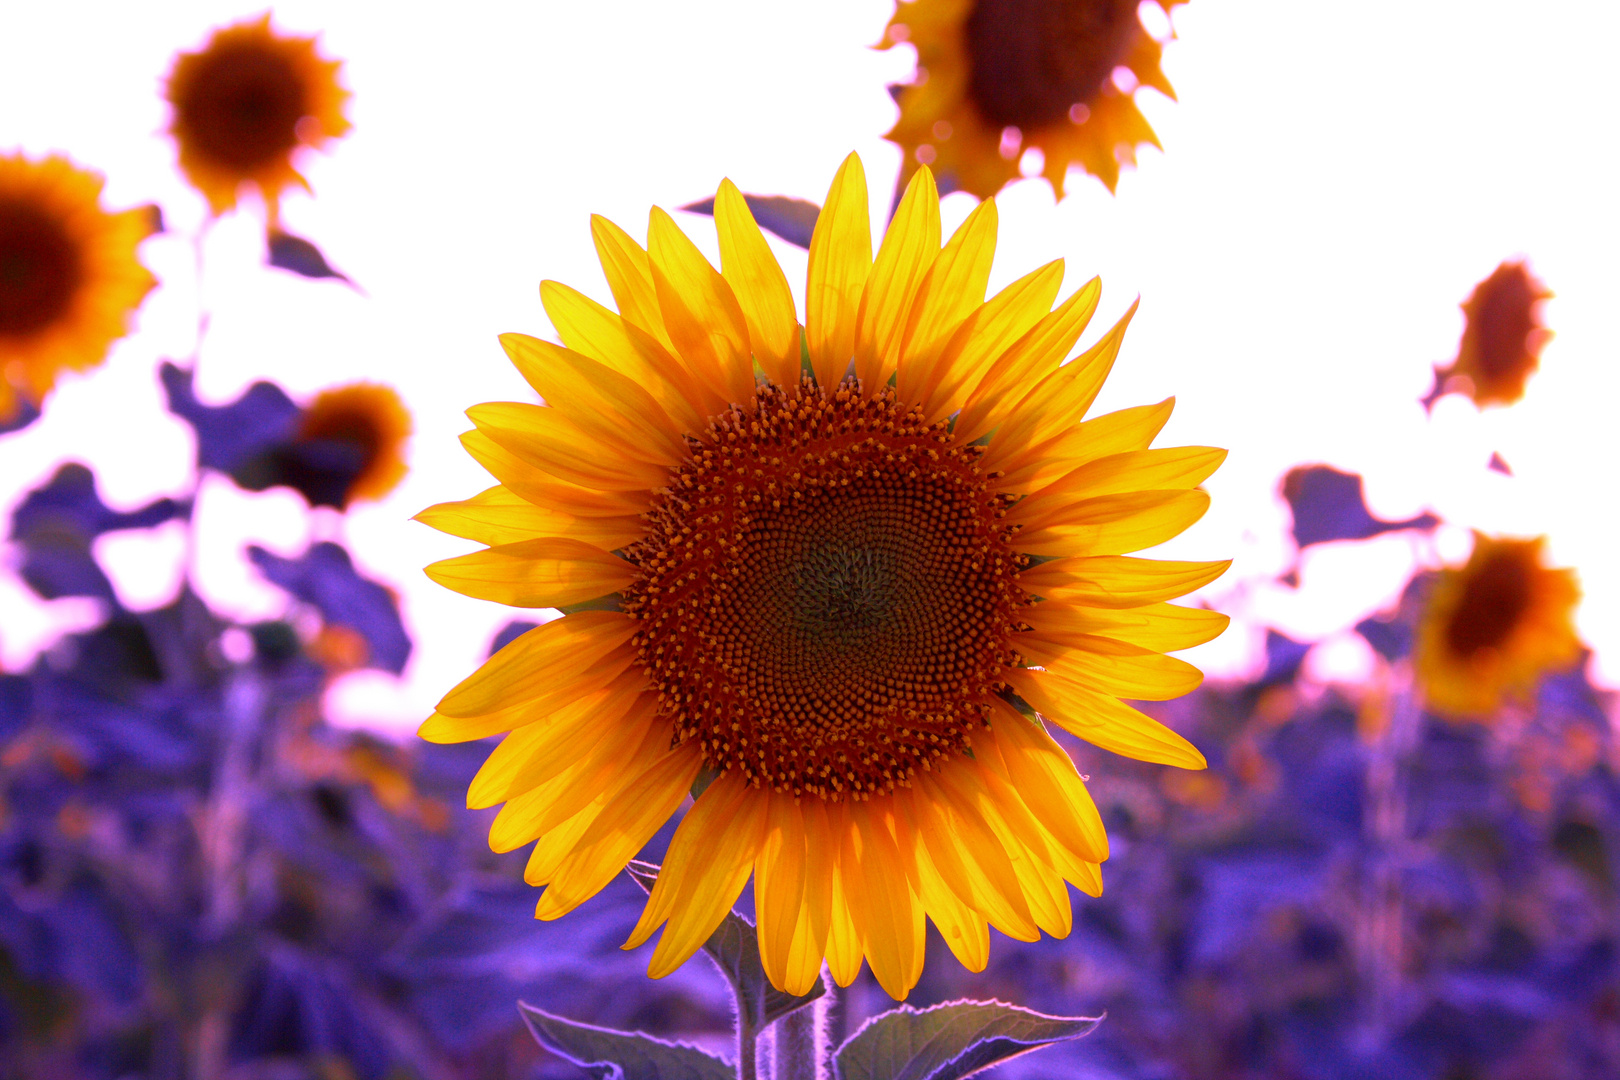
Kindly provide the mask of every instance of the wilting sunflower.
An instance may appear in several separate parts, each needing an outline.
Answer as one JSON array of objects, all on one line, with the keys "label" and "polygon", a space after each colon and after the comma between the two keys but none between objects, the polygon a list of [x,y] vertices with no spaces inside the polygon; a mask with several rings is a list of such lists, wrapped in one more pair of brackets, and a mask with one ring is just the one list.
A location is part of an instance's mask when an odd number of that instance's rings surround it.
[{"label": "wilting sunflower", "polygon": [[275,481],[299,489],[312,505],[346,506],[357,500],[380,500],[392,490],[407,471],[402,448],[411,431],[411,419],[396,391],[386,385],[363,382],[323,391],[303,412],[295,440],[275,455],[279,472]]},{"label": "wilting sunflower", "polygon": [[215,31],[201,52],[180,54],[168,79],[167,96],[173,108],[171,131],[178,145],[180,166],[190,182],[205,196],[216,216],[235,207],[242,183],[256,184],[265,202],[272,224],[277,219],[280,193],[288,185],[309,186],[294,166],[294,154],[305,147],[322,148],[351,129],[342,109],[350,94],[338,84],[339,62],[321,58],[314,38],[277,36],[268,15]]},{"label": "wilting sunflower", "polygon": [[1443,393],[1456,392],[1466,393],[1479,406],[1513,404],[1523,396],[1528,378],[1539,368],[1541,350],[1553,335],[1540,321],[1540,303],[1553,296],[1521,260],[1501,263],[1490,276],[1478,284],[1462,305],[1466,323],[1456,359],[1446,368],[1435,367],[1435,387],[1426,403],[1430,404]]},{"label": "wilting sunflower", "polygon": [[[901,115],[887,136],[904,150],[907,173],[929,164],[948,188],[987,197],[1020,176],[1020,155],[1032,146],[1043,154],[1043,175],[1062,199],[1067,171],[1076,164],[1114,190],[1121,162],[1133,162],[1137,145],[1160,144],[1133,99],[1136,85],[1150,86],[1173,98],[1174,92],[1160,68],[1161,43],[1148,34],[1138,18],[1138,0],[911,0],[900,3],[878,47],[910,42],[917,49],[917,78],[897,91]],[[1156,0],[1167,13],[1185,0]],[[1123,68],[1131,79],[1115,78]]]},{"label": "wilting sunflower", "polygon": [[0,421],[16,414],[18,393],[37,406],[54,385],[61,370],[86,370],[102,363],[112,342],[126,334],[128,317],[156,282],[137,257],[137,245],[151,233],[151,218],[144,208],[109,214],[100,207],[103,177],[77,167],[58,155],[34,162],[16,154],[0,156]]},{"label": "wilting sunflower", "polygon": [[1542,561],[1543,538],[1523,540],[1495,539],[1475,533],[1474,549],[1466,565],[1441,572],[1420,625],[1415,654],[1416,673],[1427,706],[1452,717],[1489,717],[1507,698],[1529,694],[1543,675],[1575,663],[1582,650],[1571,619],[1580,594],[1573,570],[1546,568]]},{"label": "wilting sunflower", "polygon": [[1072,763],[1034,714],[1119,754],[1195,769],[1206,763],[1193,745],[1118,698],[1168,699],[1199,684],[1198,670],[1165,654],[1215,637],[1225,616],[1163,603],[1217,577],[1226,563],[1151,562],[1126,555],[1173,537],[1201,516],[1209,500],[1196,486],[1219,465],[1223,450],[1147,448],[1170,414],[1171,401],[1083,419],[1118,352],[1126,319],[1065,364],[1099,299],[1094,279],[1055,307],[1063,265],[1042,266],[984,302],[997,225],[994,201],[984,201],[942,248],[937,189],[929,169],[915,174],[874,260],[864,173],[852,154],[836,176],[810,244],[806,323],[799,325],[788,284],[736,187],[724,181],[714,204],[723,268],[718,274],[664,211],[652,210],[647,251],[600,217],[592,229],[619,313],[553,281],[540,294],[564,347],[510,333],[501,342],[545,404],[479,404],[463,445],[500,483],[477,497],[425,510],[422,521],[491,547],[429,567],[433,579],[478,599],[575,611],[517,638],[445,697],[420,734],[447,743],[509,732],[470,787],[469,806],[503,803],[490,843],[502,852],[536,841],[525,880],[545,887],[536,914],[555,919],[599,891],[677,809],[700,776],[710,780],[680,824],[629,948],[668,923],[650,962],[654,977],[671,972],[702,945],[753,873],[761,956],[775,986],[804,993],[825,957],[836,980],[848,985],[866,956],[883,987],[902,998],[920,977],[926,913],[964,964],[977,971],[987,962],[987,923],[1025,941],[1070,931],[1068,882],[1096,895],[1108,846],[1101,821]]}]

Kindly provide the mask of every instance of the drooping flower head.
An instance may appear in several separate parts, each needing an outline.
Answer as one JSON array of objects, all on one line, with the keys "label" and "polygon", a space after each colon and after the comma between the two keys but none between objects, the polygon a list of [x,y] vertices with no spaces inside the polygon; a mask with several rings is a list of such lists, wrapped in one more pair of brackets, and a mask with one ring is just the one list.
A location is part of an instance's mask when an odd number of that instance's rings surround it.
[{"label": "drooping flower head", "polygon": [[34,162],[16,154],[0,156],[0,421],[11,418],[19,407],[18,394],[37,407],[63,370],[86,370],[102,363],[112,342],[126,334],[129,316],[156,282],[137,257],[137,245],[151,233],[151,218],[144,208],[109,214],[100,205],[103,177],[77,167],[58,155]]},{"label": "drooping flower head", "polygon": [[1436,368],[1434,397],[1453,391],[1465,393],[1479,406],[1512,404],[1522,398],[1528,378],[1539,368],[1541,351],[1553,335],[1540,321],[1540,303],[1554,295],[1530,272],[1524,260],[1502,262],[1491,275],[1477,285],[1462,307],[1466,323],[1456,359],[1446,368]]},{"label": "drooping flower head", "polygon": [[1580,593],[1573,570],[1548,568],[1543,565],[1544,539],[1495,539],[1476,533],[1474,549],[1466,565],[1440,572],[1419,628],[1415,656],[1416,673],[1426,703],[1432,710],[1457,718],[1489,718],[1506,699],[1529,695],[1543,675],[1575,663],[1582,650],[1571,619]]},{"label": "drooping flower head", "polygon": [[215,31],[200,52],[179,54],[167,83],[167,97],[173,109],[171,131],[178,145],[180,166],[190,183],[204,195],[215,215],[234,209],[241,185],[252,182],[264,198],[272,224],[277,218],[281,191],[290,185],[308,186],[295,167],[294,156],[304,148],[324,148],[351,128],[342,111],[349,94],[338,82],[340,62],[321,58],[314,39],[275,34],[268,14]]},{"label": "drooping flower head", "polygon": [[[899,4],[879,48],[910,42],[917,50],[918,77],[897,91],[901,115],[887,136],[905,151],[906,173],[929,164],[946,187],[988,197],[1019,176],[1023,151],[1035,147],[1043,156],[1042,174],[1062,199],[1068,168],[1078,166],[1114,190],[1121,162],[1134,162],[1135,147],[1159,142],[1133,99],[1138,84],[1175,96],[1159,65],[1162,47],[1140,24],[1137,0],[908,0]],[[1184,0],[1156,0],[1167,13]]]},{"label": "drooping flower head", "polygon": [[1199,769],[1205,759],[1179,735],[1119,700],[1176,697],[1201,681],[1194,667],[1164,655],[1219,634],[1225,616],[1163,603],[1217,577],[1226,563],[1156,562],[1129,557],[1186,529],[1208,506],[1199,485],[1225,456],[1209,448],[1147,449],[1170,414],[1171,401],[1084,419],[1118,351],[1126,319],[1070,360],[1100,295],[1094,279],[1056,306],[1063,265],[1041,267],[984,301],[995,239],[996,205],[984,201],[942,248],[937,189],[928,169],[914,176],[874,259],[864,172],[852,154],[837,175],[811,241],[803,326],[786,280],[736,187],[724,181],[714,205],[723,268],[717,273],[664,211],[652,210],[647,250],[600,217],[592,228],[618,313],[552,281],[540,293],[563,346],[512,333],[501,338],[512,361],[545,402],[477,405],[463,445],[500,483],[476,497],[427,509],[422,521],[490,547],[430,566],[432,578],[470,596],[523,606],[583,606],[518,638],[447,695],[420,733],[439,742],[508,734],[471,785],[469,806],[505,804],[490,833],[497,851],[535,843],[525,879],[545,887],[536,914],[555,919],[597,892],[679,807],[700,774],[712,777],[678,827],[631,946],[666,926],[650,963],[655,977],[679,967],[712,932],[753,874],[763,966],[775,986],[804,993],[825,959],[846,986],[866,959],[887,991],[902,998],[921,974],[925,914],[970,969],[986,964],[989,924],[1025,941],[1070,930],[1067,882],[1096,895],[1108,841],[1080,776],[1035,712],[1100,747],[1147,760]]}]

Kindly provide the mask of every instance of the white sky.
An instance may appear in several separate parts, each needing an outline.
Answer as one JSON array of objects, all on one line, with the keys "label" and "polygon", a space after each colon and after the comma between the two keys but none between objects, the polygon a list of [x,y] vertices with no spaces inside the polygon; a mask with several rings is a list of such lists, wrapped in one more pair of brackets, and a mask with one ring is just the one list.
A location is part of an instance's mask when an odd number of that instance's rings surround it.
[{"label": "white sky", "polygon": [[[1551,536],[1554,559],[1578,568],[1587,594],[1578,619],[1605,682],[1620,683],[1620,566],[1613,543],[1620,232],[1613,198],[1620,93],[1610,73],[1620,10],[1596,3],[1285,3],[1280,0],[1196,0],[1179,11],[1164,65],[1182,100],[1139,96],[1165,147],[1122,176],[1118,198],[1078,175],[1061,206],[1040,181],[1004,192],[995,287],[1058,255],[1068,259],[1068,289],[1099,273],[1106,287],[1096,333],[1140,294],[1144,301],[1099,409],[1179,397],[1162,442],[1230,446],[1210,515],[1164,554],[1239,560],[1208,599],[1246,622],[1192,657],[1217,675],[1252,666],[1263,623],[1309,639],[1328,637],[1394,598],[1414,562],[1464,554],[1467,528]],[[609,299],[592,251],[587,215],[601,212],[642,236],[649,204],[673,207],[711,193],[724,175],[748,191],[820,198],[843,155],[858,149],[881,202],[898,167],[898,151],[880,138],[896,114],[884,85],[910,76],[911,51],[873,52],[891,2],[488,3],[450,8],[287,2],[274,9],[278,28],[321,35],[326,54],[344,59],[355,132],[305,169],[317,196],[289,196],[284,220],[363,286],[365,294],[263,268],[259,220],[252,212],[223,219],[208,245],[202,294],[214,317],[200,365],[199,392],[217,402],[268,376],[299,397],[360,377],[395,383],[416,417],[410,476],[387,501],[351,512],[345,534],[363,569],[399,589],[418,651],[404,679],[351,675],[330,702],[346,719],[406,730],[479,659],[493,630],[515,613],[440,590],[419,568],[470,546],[406,520],[425,504],[472,494],[490,482],[456,444],[468,405],[526,394],[494,340],[507,329],[550,335],[535,286],[549,276]],[[40,423],[0,442],[0,511],[70,457],[93,465],[106,501],[123,508],[185,490],[192,450],[187,429],[164,412],[153,371],[160,359],[190,354],[199,298],[189,239],[204,209],[175,173],[159,86],[175,51],[197,47],[211,28],[263,10],[233,2],[55,3],[0,6],[0,149],[59,150],[108,174],[110,205],[162,204],[174,233],[148,242],[145,258],[163,282],[104,369],[64,380]],[[1461,327],[1460,300],[1503,259],[1523,254],[1558,296],[1544,310],[1556,336],[1522,404],[1482,415],[1455,397],[1423,416],[1431,364],[1452,358]],[[1374,512],[1402,518],[1431,507],[1452,523],[1432,546],[1399,536],[1310,552],[1298,592],[1271,582],[1294,558],[1275,483],[1292,464],[1319,461],[1364,473]],[[200,586],[215,604],[244,618],[275,615],[283,602],[238,556],[249,541],[294,554],[309,538],[299,499],[286,491],[252,495],[209,481],[200,512]],[[126,600],[142,608],[167,601],[179,579],[180,535],[172,528],[153,537],[108,536],[100,547]],[[59,630],[93,617],[83,601],[42,604],[0,568],[0,664],[15,670]],[[802,288],[804,253],[777,245],[791,281]],[[701,247],[715,251],[708,220],[682,217]],[[1347,646],[1325,652],[1324,670],[1357,661]],[[947,228],[967,215],[969,199],[946,199]],[[1513,480],[1485,470],[1494,449],[1516,470]]]}]

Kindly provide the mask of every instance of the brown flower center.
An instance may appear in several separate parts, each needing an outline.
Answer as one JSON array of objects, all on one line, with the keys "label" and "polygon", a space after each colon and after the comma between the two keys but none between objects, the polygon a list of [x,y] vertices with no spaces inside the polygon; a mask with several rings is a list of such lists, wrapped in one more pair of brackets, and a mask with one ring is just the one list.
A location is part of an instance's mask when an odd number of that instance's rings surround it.
[{"label": "brown flower center", "polygon": [[1531,334],[1537,327],[1533,306],[1540,298],[1536,285],[1522,265],[1507,265],[1499,268],[1479,286],[1468,307],[1467,334],[1473,338],[1478,369],[1487,379],[1494,380],[1515,376],[1527,376],[1539,359],[1529,345]]},{"label": "brown flower center", "polygon": [[0,337],[24,337],[47,327],[67,312],[81,283],[83,272],[80,250],[59,220],[32,203],[14,199],[0,200]]},{"label": "brown flower center", "polygon": [[1446,627],[1446,641],[1452,652],[1463,657],[1471,657],[1481,650],[1500,647],[1516,627],[1532,602],[1532,576],[1534,569],[1522,552],[1509,549],[1493,552],[1479,566],[1467,569],[1461,598]]},{"label": "brown flower center", "polygon": [[174,103],[180,132],[204,156],[230,168],[248,171],[271,164],[286,155],[298,144],[297,124],[309,111],[305,85],[293,61],[275,51],[249,41],[216,45],[197,58],[197,68]]},{"label": "brown flower center", "polygon": [[893,789],[939,758],[966,750],[1005,666],[1017,662],[1009,646],[1018,608],[1028,602],[1015,577],[1024,560],[1009,548],[1001,520],[1007,500],[988,492],[978,447],[958,445],[943,424],[926,426],[887,392],[868,400],[847,384],[830,398],[809,384],[790,391],[765,387],[750,409],[736,409],[713,422],[648,516],[648,536],[625,553],[644,570],[623,606],[644,622],[635,642],[679,740],[699,739],[708,765],[723,770],[738,766],[750,781],[838,800]]},{"label": "brown flower center", "polygon": [[1066,120],[1072,105],[1092,101],[1127,55],[1134,37],[1142,32],[1137,15],[1138,0],[978,0],[964,26],[970,64],[970,95],[985,119],[995,126],[1029,129]]}]

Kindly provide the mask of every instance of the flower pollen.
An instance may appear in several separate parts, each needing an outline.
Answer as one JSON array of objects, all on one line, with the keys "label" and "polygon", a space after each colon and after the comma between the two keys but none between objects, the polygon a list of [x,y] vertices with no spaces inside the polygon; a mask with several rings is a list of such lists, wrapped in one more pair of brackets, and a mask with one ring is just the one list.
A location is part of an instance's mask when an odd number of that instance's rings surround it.
[{"label": "flower pollen", "polygon": [[749,409],[736,408],[714,420],[647,516],[648,536],[624,553],[644,574],[625,594],[624,609],[642,621],[635,645],[680,741],[699,740],[707,764],[722,772],[737,766],[750,784],[840,801],[907,786],[916,770],[968,750],[1006,667],[1019,662],[1010,645],[1020,607],[1030,602],[1016,578],[1026,560],[1011,549],[1003,519],[1008,499],[989,492],[979,447],[959,444],[944,424],[926,425],[887,390],[868,398],[850,381],[829,397],[808,382],[793,391],[764,386]]}]

